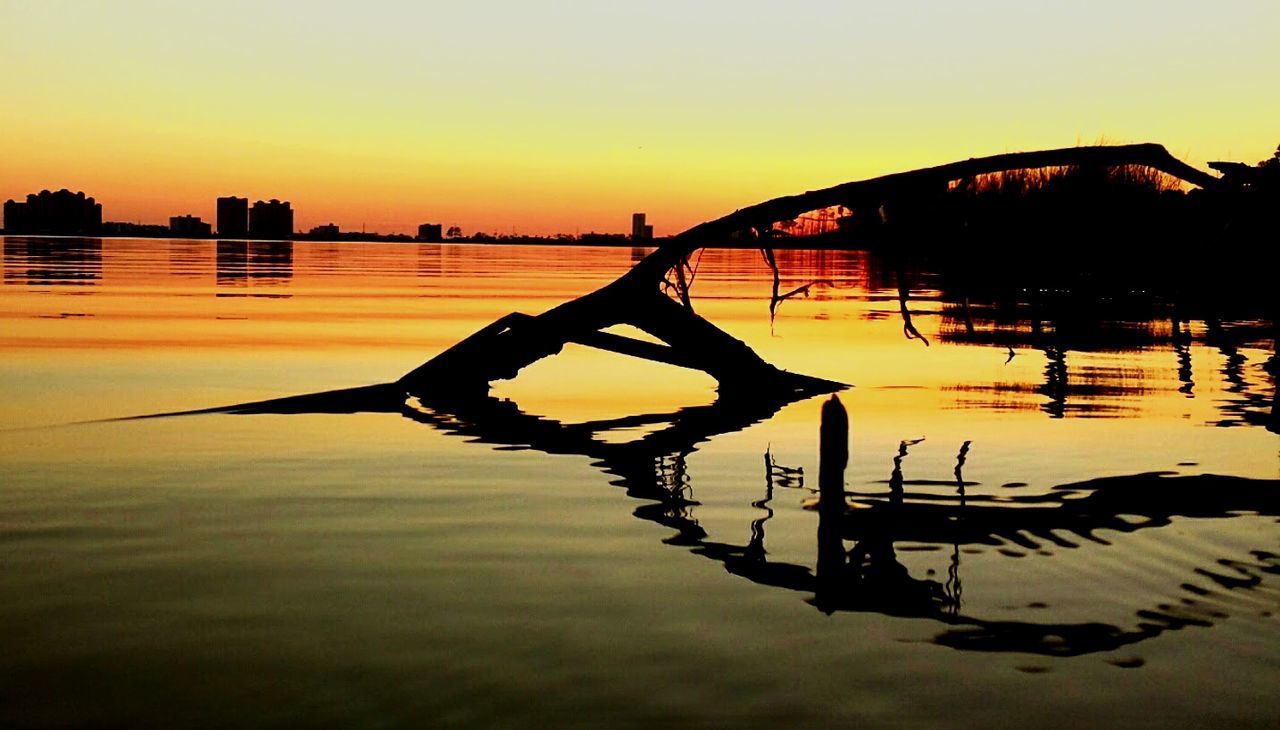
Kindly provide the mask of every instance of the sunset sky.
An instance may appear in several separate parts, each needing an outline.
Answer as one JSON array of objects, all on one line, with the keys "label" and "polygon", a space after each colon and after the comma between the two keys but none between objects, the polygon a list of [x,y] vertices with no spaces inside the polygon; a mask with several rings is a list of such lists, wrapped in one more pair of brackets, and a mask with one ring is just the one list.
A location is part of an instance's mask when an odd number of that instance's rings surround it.
[{"label": "sunset sky", "polygon": [[646,210],[661,235],[759,200],[872,175],[973,156],[1096,141],[1157,141],[1194,164],[1221,158],[1257,162],[1280,144],[1280,4],[1276,0],[1055,2],[670,2],[234,2],[77,2],[0,0],[0,200],[47,188],[82,190],[103,202],[105,219],[156,222],[186,212],[212,219],[216,195],[291,199],[299,229],[331,221],[345,228],[405,233],[426,220],[493,232],[623,231],[632,211]]}]

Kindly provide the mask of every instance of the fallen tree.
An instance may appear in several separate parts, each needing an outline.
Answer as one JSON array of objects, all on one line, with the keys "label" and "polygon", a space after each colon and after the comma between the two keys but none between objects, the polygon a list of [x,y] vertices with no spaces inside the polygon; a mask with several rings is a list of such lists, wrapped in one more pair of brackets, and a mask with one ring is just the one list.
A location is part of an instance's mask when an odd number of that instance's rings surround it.
[{"label": "fallen tree", "polygon": [[[1129,165],[1146,166],[1206,189],[1224,184],[1219,179],[1182,162],[1157,143],[1069,148],[997,155],[867,179],[762,202],[692,228],[670,239],[614,282],[535,316],[515,312],[499,319],[403,376],[397,384],[405,393],[441,395],[442,390],[467,398],[487,393],[492,381],[513,378],[522,368],[558,352],[570,342],[640,358],[703,371],[716,379],[722,394],[745,390],[795,394],[826,392],[844,387],[839,383],[783,371],[762,360],[751,348],[692,311],[685,271],[690,255],[699,249],[745,239],[766,242],[774,225],[810,211],[836,206],[877,209],[890,227],[909,223],[912,203],[946,190],[950,182],[987,174],[1034,168],[1077,166],[1109,167]],[[601,331],[621,323],[633,326],[666,344],[658,344]],[[663,289],[674,289],[680,301],[671,298]],[[675,283],[668,280],[669,272],[675,272]]]}]

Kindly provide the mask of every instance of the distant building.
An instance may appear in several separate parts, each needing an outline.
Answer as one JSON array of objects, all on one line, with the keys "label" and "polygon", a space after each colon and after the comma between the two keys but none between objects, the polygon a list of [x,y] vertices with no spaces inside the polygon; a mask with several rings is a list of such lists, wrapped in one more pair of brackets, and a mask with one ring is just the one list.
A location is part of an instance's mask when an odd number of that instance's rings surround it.
[{"label": "distant building", "polygon": [[84,235],[98,234],[102,229],[102,206],[91,197],[86,197],[83,192],[72,193],[68,190],[63,189],[55,192],[45,190],[37,194],[28,194],[24,203],[10,200],[4,204],[4,231],[11,234]]},{"label": "distant building", "polygon": [[330,223],[323,225],[316,226],[309,230],[309,235],[315,237],[336,237],[340,234],[340,230],[337,224]]},{"label": "distant building", "polygon": [[172,235],[169,226],[158,224],[145,224],[130,222],[117,222],[107,221],[102,224],[100,233],[110,236],[156,238],[163,238]]},{"label": "distant building", "polygon": [[229,197],[221,197],[217,199],[217,231],[219,236],[226,238],[242,238],[248,236],[248,198]]},{"label": "distant building", "polygon": [[293,212],[289,202],[273,199],[269,201],[260,201],[255,202],[249,212],[249,235],[254,238],[285,239],[291,238],[293,234]]},{"label": "distant building", "polygon": [[416,240],[424,242],[439,242],[443,241],[443,229],[441,224],[434,224],[426,223],[418,226],[418,231]]},{"label": "distant building", "polygon": [[609,233],[583,232],[578,237],[578,242],[585,245],[615,246],[624,245],[627,243],[630,237],[626,234],[620,233]]},{"label": "distant building", "polygon": [[213,231],[210,223],[204,222],[198,217],[190,215],[176,216],[170,218],[169,229],[170,233],[176,236],[187,237],[209,237]]},{"label": "distant building", "polygon": [[646,224],[646,214],[641,212],[639,213],[634,213],[632,217],[632,228],[631,239],[636,242],[653,240],[653,230],[652,226]]}]

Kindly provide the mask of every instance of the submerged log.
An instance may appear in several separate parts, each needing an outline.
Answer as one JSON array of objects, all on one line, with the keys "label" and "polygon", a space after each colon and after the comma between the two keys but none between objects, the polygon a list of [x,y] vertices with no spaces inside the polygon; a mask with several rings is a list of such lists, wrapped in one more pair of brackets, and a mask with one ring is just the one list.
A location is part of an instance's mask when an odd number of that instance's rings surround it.
[{"label": "submerged log", "polygon": [[[688,257],[700,248],[724,244],[740,233],[758,237],[778,222],[790,220],[808,211],[839,205],[854,208],[896,207],[945,188],[950,181],[1011,170],[1068,166],[1147,166],[1201,187],[1220,186],[1221,180],[1179,161],[1158,143],[1068,148],[998,155],[883,176],[766,201],[696,226],[670,239],[615,281],[595,291],[534,316],[516,313],[503,317],[405,375],[397,384],[410,394],[452,392],[469,397],[487,392],[492,381],[512,378],[526,366],[560,352],[566,343],[574,342],[650,360],[702,370],[717,380],[722,390],[764,389],[776,392],[828,392],[842,388],[842,384],[783,371],[765,362],[748,346],[692,311],[685,287],[679,287],[680,303],[661,293],[666,274],[676,268],[681,275]],[[664,342],[664,346],[600,332],[617,324],[631,324]]]}]

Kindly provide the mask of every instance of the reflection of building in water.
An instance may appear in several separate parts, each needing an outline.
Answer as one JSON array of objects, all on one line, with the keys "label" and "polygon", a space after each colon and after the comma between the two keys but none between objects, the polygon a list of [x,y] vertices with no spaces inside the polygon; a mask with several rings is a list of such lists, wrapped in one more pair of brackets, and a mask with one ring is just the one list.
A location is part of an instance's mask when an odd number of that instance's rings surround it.
[{"label": "reflection of building in water", "polygon": [[170,277],[186,279],[201,279],[207,275],[209,251],[209,241],[179,240],[168,241],[168,272]]},{"label": "reflection of building in water", "polygon": [[225,241],[219,240],[216,245],[216,279],[218,287],[247,284],[248,256],[248,243],[241,241]]},{"label": "reflection of building in water", "polygon": [[231,197],[217,197],[217,232],[220,237],[243,237],[248,235],[248,198]]},{"label": "reflection of building in water", "polygon": [[4,241],[4,284],[43,286],[61,286],[92,285],[102,278],[102,239],[41,239],[17,237],[7,237]]},{"label": "reflection of building in water", "polygon": [[28,194],[24,203],[10,200],[4,204],[4,230],[9,234],[87,235],[99,233],[102,225],[102,206],[91,197],[86,197],[83,192],[73,193],[65,189],[54,192],[45,190],[37,194]]},{"label": "reflection of building in water", "polygon": [[249,212],[249,235],[258,238],[269,238],[286,239],[291,237],[293,233],[293,212],[289,202],[273,199],[269,201],[260,201],[255,202]]},{"label": "reflection of building in water", "polygon": [[203,221],[198,217],[192,215],[170,216],[169,229],[174,236],[185,237],[206,237],[211,235],[212,231],[211,224]]},{"label": "reflection of building in water", "polygon": [[436,245],[418,245],[417,250],[417,272],[419,276],[428,277],[438,277],[443,275],[443,247]]},{"label": "reflection of building in water", "polygon": [[[293,276],[293,243],[288,241],[256,242],[219,240],[216,249],[216,279],[218,287],[278,287],[286,285]],[[289,296],[281,293],[266,293],[258,294],[244,293],[249,296]],[[220,292],[218,296],[236,296],[237,294]]]}]

